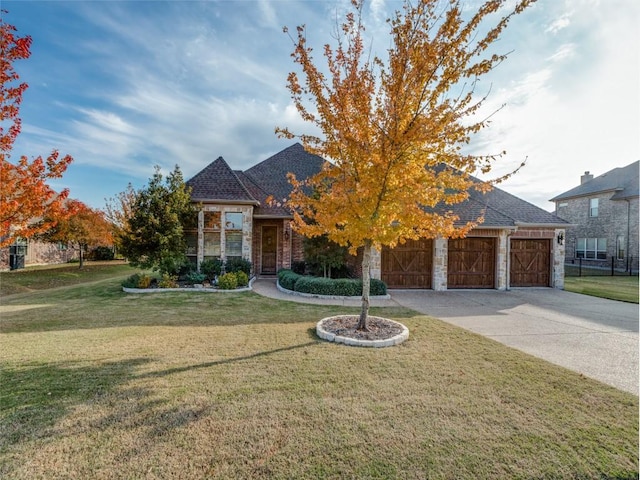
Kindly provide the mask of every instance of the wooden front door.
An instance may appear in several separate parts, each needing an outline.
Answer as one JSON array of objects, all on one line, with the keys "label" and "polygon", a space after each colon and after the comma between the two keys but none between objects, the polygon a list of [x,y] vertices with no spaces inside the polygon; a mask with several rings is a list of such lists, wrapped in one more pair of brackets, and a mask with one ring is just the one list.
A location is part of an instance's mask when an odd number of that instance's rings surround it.
[{"label": "wooden front door", "polygon": [[382,280],[386,283],[389,288],[402,288],[411,289],[416,288],[423,289],[427,289],[431,288],[433,245],[432,239],[421,239],[417,240],[409,240],[403,245],[398,245],[394,248],[383,247],[382,252]]},{"label": "wooden front door", "polygon": [[273,274],[277,273],[277,226],[262,226],[262,238],[261,249],[262,253],[261,258],[261,274]]},{"label": "wooden front door", "polygon": [[448,288],[495,288],[495,238],[468,237],[461,239],[452,239],[448,241]]},{"label": "wooden front door", "polygon": [[537,286],[548,287],[550,284],[550,239],[511,239],[510,248],[510,285],[514,287],[520,287]]}]

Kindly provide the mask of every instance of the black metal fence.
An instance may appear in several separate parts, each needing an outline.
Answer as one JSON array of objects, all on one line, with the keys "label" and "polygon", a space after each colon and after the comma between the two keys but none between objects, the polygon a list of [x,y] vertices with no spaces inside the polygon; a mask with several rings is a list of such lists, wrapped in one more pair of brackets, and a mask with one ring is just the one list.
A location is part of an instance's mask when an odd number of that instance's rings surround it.
[{"label": "black metal fence", "polygon": [[[638,276],[637,261],[633,257],[629,257],[626,261],[622,262],[612,256],[609,260],[598,262],[598,265],[594,265],[592,261],[581,259],[583,258],[572,259],[570,263],[565,263],[565,276],[571,277],[590,276]],[[636,268],[633,268],[635,263]]]}]

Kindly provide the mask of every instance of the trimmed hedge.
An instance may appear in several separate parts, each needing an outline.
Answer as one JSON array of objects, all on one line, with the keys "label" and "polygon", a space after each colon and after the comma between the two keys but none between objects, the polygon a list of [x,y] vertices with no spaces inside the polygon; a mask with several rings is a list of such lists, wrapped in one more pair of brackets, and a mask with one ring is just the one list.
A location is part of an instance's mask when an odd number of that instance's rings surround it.
[{"label": "trimmed hedge", "polygon": [[[278,273],[278,279],[281,286],[286,289],[298,292],[320,295],[343,296],[362,296],[362,279],[334,279],[318,277],[304,276],[297,274],[290,270],[280,270]],[[386,284],[380,280],[376,279],[371,279],[370,288],[370,295],[375,296],[387,295]]]}]

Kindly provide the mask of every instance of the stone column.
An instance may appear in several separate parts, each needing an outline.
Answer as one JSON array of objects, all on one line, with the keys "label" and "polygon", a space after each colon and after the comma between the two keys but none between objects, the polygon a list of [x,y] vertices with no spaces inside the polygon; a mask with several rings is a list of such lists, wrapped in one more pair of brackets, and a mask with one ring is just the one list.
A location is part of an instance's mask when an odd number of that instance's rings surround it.
[{"label": "stone column", "polygon": [[[554,238],[551,240],[552,244],[552,287],[559,289],[564,289],[564,279],[565,275],[564,270],[566,234],[565,229],[555,229]],[[561,246],[557,240],[559,235],[563,236],[564,240]]]},{"label": "stone column", "polygon": [[498,240],[497,238],[496,272],[496,290],[506,290],[508,282],[508,271],[509,267],[508,250],[508,243],[509,239],[507,230],[500,230]]},{"label": "stone column", "polygon": [[204,234],[203,230],[204,226],[204,210],[200,210],[198,213],[197,232],[197,255],[196,259],[198,272],[200,268],[200,265],[204,259]]},{"label": "stone column", "polygon": [[447,273],[448,251],[448,239],[439,237],[439,238],[434,239],[433,243],[434,247],[433,250],[432,273],[432,289],[438,291],[447,291]]},{"label": "stone column", "polygon": [[381,250],[375,249],[377,248],[372,247],[371,252],[370,275],[371,278],[376,279],[381,279]]}]

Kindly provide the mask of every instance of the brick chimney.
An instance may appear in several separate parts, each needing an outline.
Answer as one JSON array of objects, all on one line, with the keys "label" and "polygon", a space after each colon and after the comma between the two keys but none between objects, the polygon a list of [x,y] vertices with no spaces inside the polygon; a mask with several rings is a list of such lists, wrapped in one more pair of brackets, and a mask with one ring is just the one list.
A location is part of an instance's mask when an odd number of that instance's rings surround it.
[{"label": "brick chimney", "polygon": [[589,171],[585,171],[585,174],[581,176],[580,181],[581,179],[581,185],[593,179],[594,178],[593,176]]}]

